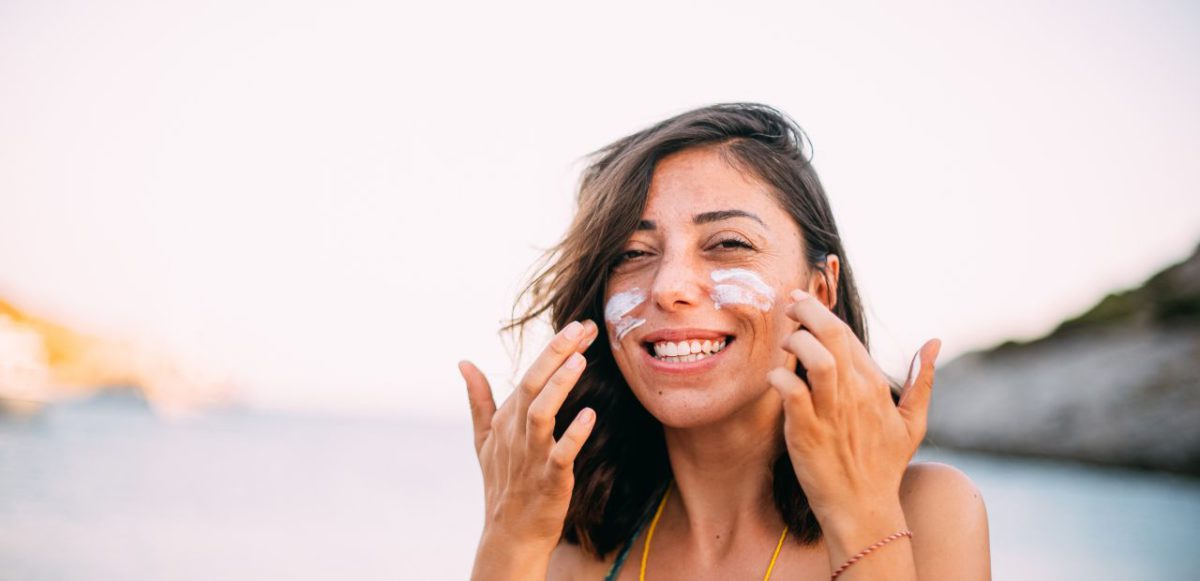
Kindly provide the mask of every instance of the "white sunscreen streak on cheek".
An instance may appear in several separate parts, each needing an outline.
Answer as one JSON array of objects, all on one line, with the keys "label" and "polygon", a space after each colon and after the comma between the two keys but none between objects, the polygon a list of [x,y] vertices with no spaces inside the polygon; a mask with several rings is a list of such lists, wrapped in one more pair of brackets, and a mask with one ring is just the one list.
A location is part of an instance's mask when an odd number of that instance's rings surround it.
[{"label": "white sunscreen streak on cheek", "polygon": [[732,304],[743,304],[753,306],[763,311],[768,311],[773,307],[775,295],[774,289],[768,285],[754,272],[746,269],[734,269],[714,270],[711,274],[713,281],[717,283],[714,287],[710,296],[714,303],[716,309],[720,309],[724,306]]},{"label": "white sunscreen streak on cheek", "polygon": [[630,331],[646,322],[645,320],[628,316],[629,313],[646,300],[646,294],[638,288],[634,288],[613,295],[606,304],[605,311],[605,321],[612,326],[617,343]]}]

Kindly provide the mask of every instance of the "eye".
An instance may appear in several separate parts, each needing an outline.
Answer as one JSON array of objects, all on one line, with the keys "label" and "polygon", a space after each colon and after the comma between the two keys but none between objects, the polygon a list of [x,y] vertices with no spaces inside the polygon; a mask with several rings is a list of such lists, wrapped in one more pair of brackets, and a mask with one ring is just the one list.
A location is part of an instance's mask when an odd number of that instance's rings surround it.
[{"label": "eye", "polygon": [[628,262],[647,255],[647,252],[640,250],[631,250],[633,249],[623,252],[614,259],[612,266],[614,268]]},{"label": "eye", "polygon": [[736,237],[730,237],[718,241],[713,248],[723,250],[740,250],[744,249],[753,250],[754,246],[743,239]]}]

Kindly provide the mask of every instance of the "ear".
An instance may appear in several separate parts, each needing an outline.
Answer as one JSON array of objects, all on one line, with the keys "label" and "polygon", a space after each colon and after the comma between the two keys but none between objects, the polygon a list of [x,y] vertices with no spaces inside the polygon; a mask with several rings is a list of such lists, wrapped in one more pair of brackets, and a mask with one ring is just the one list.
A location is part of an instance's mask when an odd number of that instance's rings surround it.
[{"label": "ear", "polygon": [[808,292],[817,298],[831,310],[836,306],[840,269],[840,258],[835,254],[828,254],[824,265],[817,270],[818,276],[810,277]]}]

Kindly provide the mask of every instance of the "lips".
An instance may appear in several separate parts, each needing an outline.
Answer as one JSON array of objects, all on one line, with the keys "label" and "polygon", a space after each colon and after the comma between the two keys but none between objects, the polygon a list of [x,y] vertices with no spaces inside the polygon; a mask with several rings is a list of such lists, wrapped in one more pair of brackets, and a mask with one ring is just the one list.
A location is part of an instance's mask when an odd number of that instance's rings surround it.
[{"label": "lips", "polygon": [[677,358],[681,361],[691,361],[715,354],[723,350],[726,345],[726,338],[716,340],[706,339],[702,340],[698,339],[685,340],[677,342],[667,341],[652,343],[652,351],[654,356],[661,359]]},{"label": "lips", "polygon": [[735,338],[731,335],[718,330],[690,328],[692,329],[665,329],[652,332],[643,337],[641,342],[645,350],[652,360],[659,363],[674,364],[694,363],[714,357],[722,352]]},{"label": "lips", "polygon": [[648,333],[641,338],[641,342],[650,344],[667,341],[673,341],[677,342],[687,340],[716,340],[732,336],[731,333],[715,330],[695,328],[678,328],[676,329],[662,329]]}]

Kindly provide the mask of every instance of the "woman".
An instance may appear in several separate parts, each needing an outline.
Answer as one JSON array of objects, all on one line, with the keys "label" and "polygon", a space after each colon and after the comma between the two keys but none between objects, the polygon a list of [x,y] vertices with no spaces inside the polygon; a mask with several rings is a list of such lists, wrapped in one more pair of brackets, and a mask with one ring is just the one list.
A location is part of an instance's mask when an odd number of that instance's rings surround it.
[{"label": "woman", "polygon": [[529,308],[509,326],[518,329],[546,314],[558,332],[498,411],[486,378],[469,361],[460,363],[471,405],[476,447],[484,477],[487,515],[473,570],[476,579],[706,579],[977,580],[990,578],[986,513],[980,493],[963,473],[944,464],[908,464],[923,436],[940,340],[930,340],[918,351],[904,386],[889,379],[872,360],[855,281],[825,195],[804,149],[803,133],[789,117],[763,104],[722,104],[684,113],[600,149],[582,178],[575,220],[526,291]]}]

